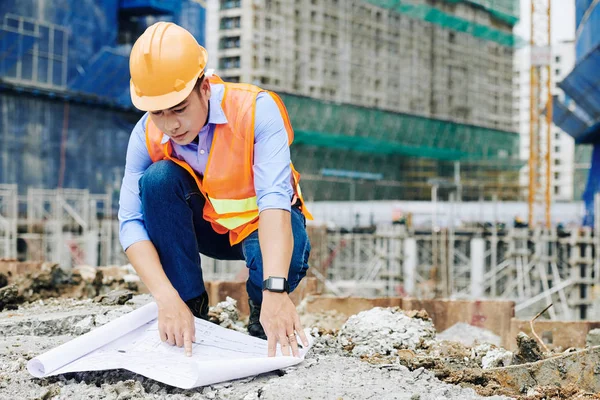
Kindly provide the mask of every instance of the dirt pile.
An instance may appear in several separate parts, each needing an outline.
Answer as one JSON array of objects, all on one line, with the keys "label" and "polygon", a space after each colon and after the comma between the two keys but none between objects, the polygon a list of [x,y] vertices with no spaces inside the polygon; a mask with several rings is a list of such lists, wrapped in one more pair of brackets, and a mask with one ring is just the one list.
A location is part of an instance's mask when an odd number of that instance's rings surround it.
[{"label": "dirt pile", "polygon": [[5,309],[12,310],[16,309],[19,304],[38,301],[42,299],[62,297],[67,298],[81,299],[102,297],[100,301],[116,301],[122,304],[127,300],[121,299],[105,298],[107,294],[116,290],[125,290],[134,294],[146,292],[144,287],[139,278],[129,265],[119,267],[113,266],[96,268],[87,266],[78,267],[68,271],[53,263],[22,263],[4,260],[0,262],[0,291],[0,311]]}]

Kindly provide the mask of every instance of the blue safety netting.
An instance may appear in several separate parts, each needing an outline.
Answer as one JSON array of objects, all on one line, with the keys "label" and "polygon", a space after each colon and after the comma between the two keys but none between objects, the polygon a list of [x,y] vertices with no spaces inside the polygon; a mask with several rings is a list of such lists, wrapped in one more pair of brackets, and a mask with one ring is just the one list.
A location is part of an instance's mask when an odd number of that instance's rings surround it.
[{"label": "blue safety netting", "polygon": [[90,105],[71,103],[33,94],[4,91],[0,94],[0,125],[6,128],[0,133],[0,183],[18,183],[20,191],[25,192],[27,187],[56,188],[60,181],[65,188],[89,189],[93,193],[101,193],[112,192],[116,203],[123,173],[126,150],[131,131],[139,117],[139,113],[127,112]]},{"label": "blue safety netting", "polygon": [[115,48],[105,47],[97,53],[86,67],[80,70],[77,76],[68,85],[71,90],[88,94],[92,94],[107,99],[112,99],[118,104],[125,106],[130,106],[131,102],[129,96],[129,82],[130,78],[129,69],[129,58],[130,46],[122,46]]},{"label": "blue safety netting", "polygon": [[576,60],[578,61],[587,55],[590,50],[596,47],[600,44],[600,4],[594,0],[578,0],[576,4],[576,34]]},{"label": "blue safety netting", "polygon": [[[588,179],[583,196],[585,207],[585,216],[583,222],[585,226],[594,226],[594,198],[596,193],[600,191],[600,145],[596,144],[593,149],[591,163],[590,171],[588,175]],[[600,134],[600,125],[598,131]]]},{"label": "blue safety netting", "polygon": [[583,197],[586,209],[586,213],[583,223],[588,226],[594,226],[594,196],[600,189],[600,45],[600,3],[596,0],[576,0],[576,65],[569,75],[558,85],[565,93],[571,99],[576,103],[575,107],[568,108],[554,98],[554,105],[553,122],[575,138],[577,143],[593,143],[594,147],[592,155],[591,166],[585,191]]},{"label": "blue safety netting", "polygon": [[558,85],[571,99],[577,103],[578,107],[582,109],[591,119],[595,120],[600,118],[600,74],[597,72],[600,71],[600,44],[592,50],[581,60],[576,65],[568,76],[561,82]]},{"label": "blue safety netting", "polygon": [[[68,32],[68,57],[67,80],[76,74],[77,70],[86,65],[101,48],[115,45],[118,32],[118,8],[119,0],[54,0],[50,1],[28,0],[0,0],[0,17],[3,21],[8,15],[29,18],[33,21],[28,22],[34,30],[37,21],[43,24],[45,28],[53,25]],[[60,38],[54,37],[54,44],[60,43]],[[51,62],[52,56],[43,62]],[[56,51],[60,46],[52,46]]]},{"label": "blue safety netting", "polygon": [[581,112],[577,112],[575,109],[571,110],[555,95],[553,98],[553,120],[554,124],[574,138],[577,143],[585,143],[586,139],[584,136],[590,126],[589,120]]}]

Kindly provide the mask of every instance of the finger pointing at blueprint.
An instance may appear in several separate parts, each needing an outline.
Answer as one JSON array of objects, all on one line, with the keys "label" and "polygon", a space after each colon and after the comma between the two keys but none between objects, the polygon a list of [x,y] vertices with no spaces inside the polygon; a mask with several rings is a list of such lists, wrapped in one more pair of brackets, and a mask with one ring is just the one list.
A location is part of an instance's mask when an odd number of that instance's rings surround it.
[{"label": "finger pointing at blueprint", "polygon": [[[159,338],[156,305],[152,303],[29,361],[28,369],[35,377],[50,376],[69,372],[90,371],[123,368],[161,382],[182,388],[191,388],[259,374],[293,365],[302,361],[310,347],[300,351],[300,358],[282,356],[279,351],[277,357],[268,357],[267,341],[255,338],[199,319],[195,319],[196,338],[191,357],[186,357],[184,349],[161,342]],[[108,343],[86,340],[86,336],[96,333],[96,339],[103,336],[114,337],[114,330],[128,331],[124,327],[129,327],[130,331]],[[146,321],[131,331],[131,320],[134,313],[138,314],[136,320]],[[64,360],[60,367],[51,371],[48,366],[57,364],[57,359]],[[88,352],[80,357],[77,353],[84,346],[90,348]],[[101,335],[100,329],[106,331],[106,335]]]}]

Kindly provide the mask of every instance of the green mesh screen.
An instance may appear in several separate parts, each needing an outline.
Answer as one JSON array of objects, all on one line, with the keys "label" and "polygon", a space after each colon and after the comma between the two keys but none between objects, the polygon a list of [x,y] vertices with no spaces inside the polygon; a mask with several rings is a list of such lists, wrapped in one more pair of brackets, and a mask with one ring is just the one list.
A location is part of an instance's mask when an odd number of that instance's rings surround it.
[{"label": "green mesh screen", "polygon": [[483,8],[496,18],[507,23],[513,27],[519,21],[520,13],[520,0],[443,0],[448,3],[467,3],[478,6]]},{"label": "green mesh screen", "polygon": [[[507,47],[516,47],[522,45],[522,40],[511,33],[502,31],[487,25],[484,25],[466,20],[446,13],[436,8],[424,4],[417,5],[398,0],[364,0],[379,7],[391,9],[408,17],[426,21],[444,28],[469,34],[480,39],[494,42]],[[495,4],[494,0],[481,0],[477,1],[461,0],[444,0],[455,3],[461,2],[478,3],[486,3]],[[503,10],[508,8],[495,8],[487,10],[499,16],[504,14]],[[515,0],[506,0],[507,3],[511,3]]]},{"label": "green mesh screen", "polygon": [[519,138],[517,133],[491,129],[441,120],[345,104],[337,104],[294,95],[282,94],[295,131],[295,144],[341,149],[384,155],[400,155],[441,160],[501,161],[506,162],[517,159]]}]

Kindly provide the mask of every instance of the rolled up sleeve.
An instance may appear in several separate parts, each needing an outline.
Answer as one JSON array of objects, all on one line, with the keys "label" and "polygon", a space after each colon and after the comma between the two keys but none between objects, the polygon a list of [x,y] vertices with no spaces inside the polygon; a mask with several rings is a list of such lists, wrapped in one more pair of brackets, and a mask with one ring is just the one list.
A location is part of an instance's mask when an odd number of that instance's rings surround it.
[{"label": "rolled up sleeve", "polygon": [[121,245],[125,250],[134,243],[144,240],[149,240],[149,236],[145,227],[141,201],[139,194],[139,180],[152,162],[148,153],[145,142],[145,126],[147,113],[135,126],[130,137],[127,150],[125,170],[120,193],[118,218],[119,220],[119,237]]},{"label": "rolled up sleeve", "polygon": [[291,181],[292,177],[290,151],[288,143],[288,138],[283,119],[276,103],[268,93],[263,92],[258,95],[256,104],[255,121],[254,174],[254,182],[259,212],[268,209],[274,209],[291,210],[291,200],[294,194]]}]

